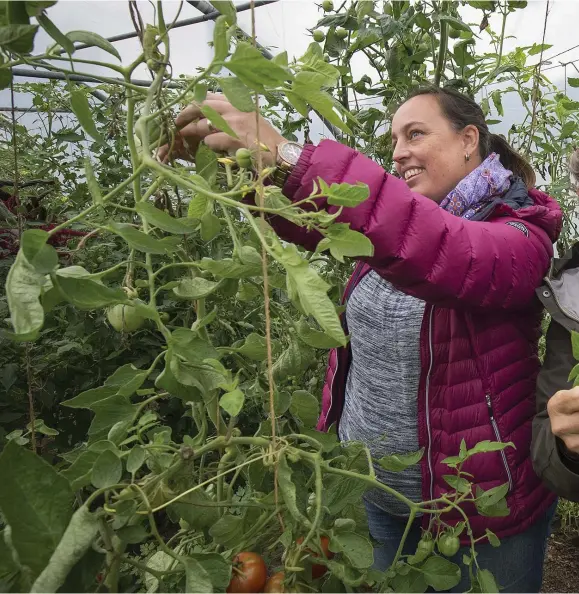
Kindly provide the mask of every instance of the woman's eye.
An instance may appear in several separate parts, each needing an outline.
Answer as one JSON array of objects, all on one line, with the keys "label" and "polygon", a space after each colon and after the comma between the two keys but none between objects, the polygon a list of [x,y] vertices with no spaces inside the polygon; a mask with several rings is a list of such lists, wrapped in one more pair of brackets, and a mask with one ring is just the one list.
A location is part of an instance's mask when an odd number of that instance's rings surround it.
[{"label": "woman's eye", "polygon": [[409,134],[409,138],[412,139],[413,139],[423,134],[421,131],[417,130],[412,130]]}]

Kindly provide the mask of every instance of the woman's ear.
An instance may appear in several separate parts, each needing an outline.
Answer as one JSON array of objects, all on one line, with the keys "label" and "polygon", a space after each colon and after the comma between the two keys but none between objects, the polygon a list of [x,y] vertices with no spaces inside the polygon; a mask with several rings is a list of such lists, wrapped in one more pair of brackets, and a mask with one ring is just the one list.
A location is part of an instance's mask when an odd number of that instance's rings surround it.
[{"label": "woman's ear", "polygon": [[463,146],[465,154],[474,155],[478,154],[479,140],[479,132],[478,128],[474,125],[468,125],[462,130],[463,142]]}]

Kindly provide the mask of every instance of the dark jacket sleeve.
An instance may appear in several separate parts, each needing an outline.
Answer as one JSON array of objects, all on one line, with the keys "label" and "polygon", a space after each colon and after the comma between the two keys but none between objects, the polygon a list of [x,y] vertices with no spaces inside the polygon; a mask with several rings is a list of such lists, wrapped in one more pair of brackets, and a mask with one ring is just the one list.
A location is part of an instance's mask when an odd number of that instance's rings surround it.
[{"label": "dark jacket sleeve", "polygon": [[570,371],[577,362],[573,356],[569,331],[553,319],[546,335],[546,352],[545,359],[537,380],[537,391],[536,395],[537,413],[533,421],[533,430],[531,454],[535,471],[548,487],[560,496],[573,501],[579,501],[579,459],[567,451],[562,441],[552,433],[547,408],[548,401],[559,390],[572,388],[572,384],[567,379]]}]

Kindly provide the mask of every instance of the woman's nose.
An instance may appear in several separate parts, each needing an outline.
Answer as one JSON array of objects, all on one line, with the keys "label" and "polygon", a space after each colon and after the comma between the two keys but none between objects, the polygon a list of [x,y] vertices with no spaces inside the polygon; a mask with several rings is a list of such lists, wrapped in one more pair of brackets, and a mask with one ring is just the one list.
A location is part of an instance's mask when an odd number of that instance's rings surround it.
[{"label": "woman's nose", "polygon": [[397,142],[393,152],[393,159],[395,163],[399,164],[408,159],[410,155],[410,153],[407,147],[404,143],[399,141]]}]

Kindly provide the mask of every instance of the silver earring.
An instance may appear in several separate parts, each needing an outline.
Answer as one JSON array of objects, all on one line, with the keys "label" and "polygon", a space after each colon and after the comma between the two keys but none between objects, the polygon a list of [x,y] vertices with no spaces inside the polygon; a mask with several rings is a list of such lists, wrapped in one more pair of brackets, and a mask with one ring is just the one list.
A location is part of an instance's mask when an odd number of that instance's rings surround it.
[{"label": "silver earring", "polygon": [[470,160],[470,154],[466,153],[465,154],[465,162],[471,161]]}]

